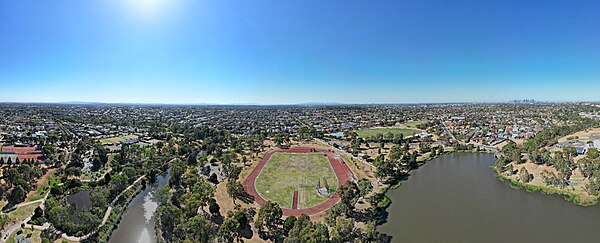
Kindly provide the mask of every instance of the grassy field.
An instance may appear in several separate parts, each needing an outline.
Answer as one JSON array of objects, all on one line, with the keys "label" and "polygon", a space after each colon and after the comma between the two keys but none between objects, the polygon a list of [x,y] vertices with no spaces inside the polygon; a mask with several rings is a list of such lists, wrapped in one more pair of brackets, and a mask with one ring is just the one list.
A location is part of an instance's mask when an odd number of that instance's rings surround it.
[{"label": "grassy field", "polygon": [[35,203],[26,206],[20,207],[6,214],[8,216],[13,220],[20,222],[31,215],[34,211],[41,203]]},{"label": "grassy field", "polygon": [[55,176],[54,177],[54,172],[48,172],[53,174],[49,175],[48,176],[48,181],[43,185],[38,187],[36,191],[29,199],[29,201],[33,201],[38,200],[43,198],[50,189],[60,183],[60,178]]},{"label": "grassy field", "polygon": [[137,137],[139,136],[130,134],[130,135],[121,136],[117,137],[108,138],[100,139],[100,143],[103,144],[108,144],[110,143],[115,144],[123,140],[131,138],[139,138]]},{"label": "grassy field", "polygon": [[255,183],[257,190],[263,198],[277,203],[282,207],[291,209],[293,193],[295,190],[299,190],[299,197],[298,208],[304,208],[312,207],[329,199],[319,195],[315,190],[318,179],[326,178],[329,188],[333,191],[337,189],[338,181],[336,176],[326,156],[322,153],[274,153],[269,160],[257,178]]},{"label": "grassy field", "polygon": [[[20,235],[24,236],[32,242],[41,242],[42,240],[40,234],[41,236],[41,231],[39,230],[33,230],[29,228],[20,228],[21,231],[22,229],[22,233]],[[15,230],[10,236],[7,241],[7,243],[14,242],[16,242],[14,238],[18,235],[15,234],[20,230]]]},{"label": "grassy field", "polygon": [[407,127],[416,128],[416,126],[427,123],[427,121],[408,121],[410,122],[406,122],[401,125],[403,125]]},{"label": "grassy field", "polygon": [[410,136],[420,133],[420,131],[412,129],[400,128],[371,128],[373,129],[368,129],[360,130],[356,131],[357,135],[362,138],[372,137],[377,134],[379,133],[385,135],[391,132],[391,133],[395,135],[402,134],[405,136],[403,137]]}]

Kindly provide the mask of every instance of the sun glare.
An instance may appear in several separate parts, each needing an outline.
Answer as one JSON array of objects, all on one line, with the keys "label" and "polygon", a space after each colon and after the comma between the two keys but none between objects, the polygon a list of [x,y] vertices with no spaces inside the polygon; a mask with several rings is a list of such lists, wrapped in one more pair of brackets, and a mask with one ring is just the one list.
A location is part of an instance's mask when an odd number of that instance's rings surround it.
[{"label": "sun glare", "polygon": [[160,18],[164,16],[169,10],[174,5],[179,1],[163,0],[123,0],[123,1],[135,16],[141,19],[146,20],[155,20]]}]

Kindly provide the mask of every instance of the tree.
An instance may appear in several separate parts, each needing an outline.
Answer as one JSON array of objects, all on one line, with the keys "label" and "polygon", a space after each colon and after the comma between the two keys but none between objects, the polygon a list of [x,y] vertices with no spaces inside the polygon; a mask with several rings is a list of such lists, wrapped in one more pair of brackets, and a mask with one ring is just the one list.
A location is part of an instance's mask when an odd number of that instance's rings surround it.
[{"label": "tree", "polygon": [[347,207],[351,212],[354,208],[354,204],[360,193],[358,186],[353,182],[349,180],[345,184],[341,186],[339,190],[340,200],[343,204],[347,206]]},{"label": "tree", "polygon": [[197,163],[197,154],[193,152],[187,157],[187,164],[190,165],[196,165]]},{"label": "tree", "polygon": [[213,215],[220,215],[220,207],[214,198],[210,198],[212,199],[209,202],[209,212]]},{"label": "tree", "polygon": [[129,182],[133,182],[136,172],[135,174],[135,169],[133,167],[127,166],[129,167],[125,167],[122,169],[122,173],[126,175],[129,179]]},{"label": "tree", "polygon": [[242,242],[241,237],[242,239],[242,231],[250,228],[246,214],[242,211],[230,211],[227,218],[223,223],[219,229],[217,234],[220,240],[224,242],[231,243],[236,241],[238,242]]},{"label": "tree", "polygon": [[244,197],[245,190],[240,182],[236,181],[228,181],[227,186],[227,192],[233,200],[234,204],[236,199],[242,199],[243,195]]},{"label": "tree", "polygon": [[111,193],[111,195],[117,195],[127,187],[129,179],[126,174],[117,174],[113,176],[112,176],[110,181],[109,184],[109,190]]},{"label": "tree", "polygon": [[9,222],[10,222],[10,218],[6,215],[4,214],[0,214],[0,230],[4,230],[5,225]]},{"label": "tree", "polygon": [[274,140],[278,147],[282,147],[283,145],[286,141],[287,140],[285,135],[280,133],[279,133],[274,136]]},{"label": "tree", "polygon": [[532,180],[532,175],[528,173],[527,169],[524,167],[522,167],[519,171],[519,179],[521,182],[526,183]]},{"label": "tree", "polygon": [[587,158],[594,159],[598,158],[599,156],[599,152],[597,148],[589,148],[587,151]]},{"label": "tree", "polygon": [[320,223],[314,223],[310,221],[310,217],[304,214],[302,214],[296,221],[293,227],[289,230],[288,237],[284,239],[285,243],[315,242],[329,242],[329,232],[326,226]]},{"label": "tree", "polygon": [[21,202],[25,199],[27,193],[23,188],[22,186],[18,185],[17,184],[11,191],[7,198],[8,201],[10,205],[15,205]]},{"label": "tree", "polygon": [[260,208],[258,214],[257,218],[255,222],[255,226],[259,232],[269,232],[275,235],[279,234],[279,228],[282,224],[281,220],[282,214],[282,210],[278,204],[268,201],[265,205]]},{"label": "tree", "polygon": [[210,242],[214,237],[214,228],[211,222],[206,220],[202,215],[196,215],[187,221],[186,226],[188,233],[188,238],[193,242]]},{"label": "tree", "polygon": [[570,158],[576,157],[577,156],[577,152],[576,148],[571,146],[568,146],[563,148],[563,153]]},{"label": "tree", "polygon": [[297,220],[296,216],[295,216],[291,215],[293,216],[288,216],[285,220],[283,226],[283,232],[285,236],[287,236],[289,232],[292,228]]},{"label": "tree", "polygon": [[354,229],[354,222],[353,220],[348,218],[338,217],[336,221],[335,225],[332,229],[331,236],[331,241],[334,243],[353,242],[355,237],[356,237]]},{"label": "tree", "polygon": [[159,207],[158,211],[160,218],[160,223],[161,229],[165,232],[173,233],[176,225],[178,225],[180,221],[181,213],[182,215],[181,209],[171,204],[167,204],[169,205],[163,205]]},{"label": "tree", "polygon": [[361,197],[366,195],[367,194],[371,191],[373,187],[370,181],[368,180],[363,178],[363,179],[359,181],[358,186],[360,194]]}]

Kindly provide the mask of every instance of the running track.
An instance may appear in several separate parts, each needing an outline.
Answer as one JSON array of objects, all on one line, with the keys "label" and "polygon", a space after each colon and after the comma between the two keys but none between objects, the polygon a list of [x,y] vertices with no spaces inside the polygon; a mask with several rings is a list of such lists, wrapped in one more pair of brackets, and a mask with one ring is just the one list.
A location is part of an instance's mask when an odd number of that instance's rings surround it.
[{"label": "running track", "polygon": [[[330,162],[338,180],[338,189],[349,180],[352,173],[348,166],[344,163],[336,158],[336,157],[332,151],[323,149],[307,148],[292,148],[288,149],[281,149],[269,152],[264,156],[243,183],[245,189],[254,199],[261,206],[266,204],[266,200],[258,193],[255,187],[255,181],[259,174],[266,164],[272,154],[276,152],[301,153],[321,152],[326,154]],[[290,215],[298,216],[302,214],[313,215],[323,212],[330,208],[341,199],[336,189],[336,193],[326,201],[322,203],[309,208],[297,209],[282,208],[283,214],[285,216],[292,216]]]}]

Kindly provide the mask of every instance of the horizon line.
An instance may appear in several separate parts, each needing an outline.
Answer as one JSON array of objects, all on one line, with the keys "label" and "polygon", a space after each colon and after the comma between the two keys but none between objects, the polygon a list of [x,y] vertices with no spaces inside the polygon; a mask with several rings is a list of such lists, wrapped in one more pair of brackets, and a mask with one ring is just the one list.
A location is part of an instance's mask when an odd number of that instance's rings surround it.
[{"label": "horizon line", "polygon": [[283,103],[255,103],[251,102],[237,103],[205,103],[201,102],[195,103],[176,103],[154,102],[107,102],[85,101],[58,101],[54,102],[38,101],[0,101],[0,104],[44,104],[67,105],[145,105],[150,106],[154,105],[175,106],[337,106],[384,105],[419,105],[442,104],[510,104],[519,103],[523,104],[528,103],[536,103],[540,104],[544,103],[549,104],[572,103],[600,103],[600,101],[540,101],[532,99],[512,99],[514,100],[500,101],[459,101],[437,102],[376,102],[366,103],[322,102]]}]

